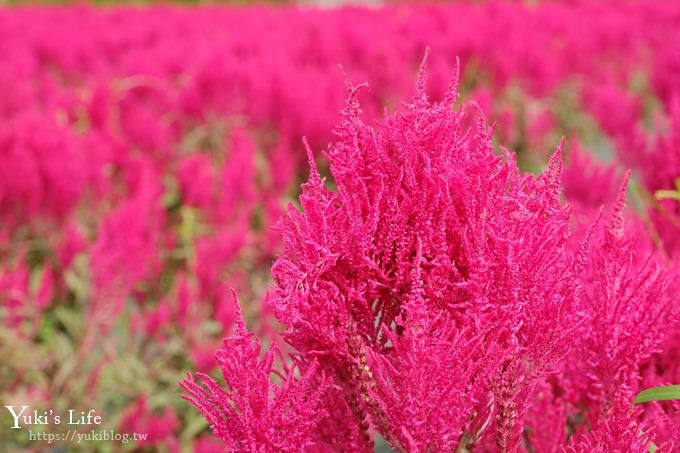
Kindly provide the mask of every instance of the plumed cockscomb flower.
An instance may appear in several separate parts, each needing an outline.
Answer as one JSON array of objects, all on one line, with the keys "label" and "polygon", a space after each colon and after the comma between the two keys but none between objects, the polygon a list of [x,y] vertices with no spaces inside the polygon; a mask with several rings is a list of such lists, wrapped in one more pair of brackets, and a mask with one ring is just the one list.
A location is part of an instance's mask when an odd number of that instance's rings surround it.
[{"label": "plumed cockscomb flower", "polygon": [[620,178],[620,175],[615,165],[600,162],[589,153],[584,152],[577,141],[574,141],[568,155],[568,164],[565,168],[562,181],[565,198],[579,210],[596,210],[615,199]]},{"label": "plumed cockscomb flower", "polygon": [[625,386],[633,392],[639,391],[640,365],[659,349],[664,337],[663,332],[673,326],[674,319],[672,290],[669,273],[649,243],[636,240],[636,235],[624,230],[624,206],[627,175],[620,189],[610,221],[606,227],[594,225],[589,233],[595,235],[589,257],[582,300],[584,316],[584,322],[567,363],[565,376],[569,383],[569,392],[582,393],[570,397],[578,407],[585,409],[586,420],[594,426],[610,408],[620,387]]},{"label": "plumed cockscomb flower", "polygon": [[143,432],[148,434],[145,440],[143,440],[139,445],[159,448],[163,446],[167,448],[171,451],[175,451],[179,449],[179,443],[176,435],[176,431],[179,425],[179,421],[176,414],[172,408],[168,407],[161,413],[155,413],[150,410],[146,395],[142,395],[135,402],[124,414],[120,426],[121,431],[128,433],[137,432]]},{"label": "plumed cockscomb flower", "polygon": [[612,452],[643,453],[650,451],[651,439],[651,431],[638,421],[642,411],[639,407],[633,407],[632,402],[634,394],[625,386],[618,390],[610,408],[605,417],[598,421],[589,434],[579,434],[571,438],[569,445],[564,449],[564,453],[608,453]]},{"label": "plumed cockscomb flower", "polygon": [[[234,336],[225,339],[224,346],[215,354],[226,384],[226,389],[222,387],[211,377],[203,373],[196,373],[202,381],[202,386],[190,375],[180,384],[187,394],[183,397],[196,406],[208,421],[215,435],[221,439],[229,451],[260,452],[299,452],[313,446],[313,436],[323,412],[320,407],[320,397],[326,389],[326,383],[317,372],[317,368],[313,363],[297,378],[295,369],[283,367],[280,372],[275,369],[277,350],[275,344],[260,358],[261,347],[259,341],[248,332],[239,310]],[[280,383],[274,383],[274,375],[279,377]]]},{"label": "plumed cockscomb flower", "polygon": [[553,374],[536,384],[532,395],[531,403],[525,419],[524,433],[525,447],[528,451],[532,451],[544,453],[556,453],[562,451],[567,435],[567,414],[568,406],[563,397],[563,391],[555,391],[559,380],[557,376]]},{"label": "plumed cockscomb flower", "polygon": [[137,177],[136,186],[130,195],[104,218],[97,233],[97,239],[92,246],[90,261],[93,272],[94,303],[88,308],[99,317],[105,317],[108,322],[112,318],[105,313],[118,313],[124,305],[126,299],[141,282],[155,280],[163,267],[162,257],[163,245],[168,236],[166,227],[167,216],[162,204],[163,186],[159,176],[148,160],[140,160],[136,165]]},{"label": "plumed cockscomb flower", "polygon": [[34,111],[11,122],[4,118],[0,130],[0,213],[3,219],[3,225],[17,227],[34,221],[39,218],[52,218],[56,220],[64,220],[76,207],[87,187],[88,169],[85,156],[78,139],[71,131],[52,120],[53,116],[46,114],[46,119]]},{"label": "plumed cockscomb flower", "polygon": [[[374,129],[361,121],[356,87],[352,86],[337,134],[338,140],[325,152],[337,190],[328,190],[315,166],[300,198],[301,212],[291,207],[282,225],[284,250],[272,269],[277,286],[271,302],[291,344],[305,358],[314,358],[345,394],[345,400],[363,427],[368,419],[387,437],[405,449],[458,445],[477,434],[466,432],[474,416],[468,400],[479,399],[482,413],[484,392],[492,394],[496,441],[503,451],[517,451],[531,386],[567,352],[569,338],[580,319],[575,304],[580,266],[566,250],[570,211],[560,201],[560,154],[553,156],[548,169],[542,176],[521,175],[511,154],[495,155],[489,131],[472,103],[455,110],[456,83],[440,103],[430,103],[425,94],[425,76],[422,70],[414,99]],[[400,406],[392,397],[404,388],[399,376],[412,375],[410,399],[429,384],[440,398],[420,402],[421,408]],[[418,426],[429,422],[426,414],[436,407],[462,408],[446,429]],[[469,353],[461,355],[462,368],[443,361],[444,356],[458,348]],[[440,366],[424,366],[426,350]],[[416,300],[422,316],[415,316],[408,307]],[[473,364],[474,358],[488,352],[485,364]],[[453,371],[456,391],[445,392],[450,380]],[[436,437],[424,441],[427,432]],[[470,394],[469,386],[480,386]]]},{"label": "plumed cockscomb flower", "polygon": [[669,107],[668,133],[655,136],[646,153],[640,156],[640,168],[645,186],[659,198],[654,210],[650,210],[650,216],[667,252],[672,256],[680,257],[680,202],[672,197],[660,196],[665,191],[676,191],[680,182],[680,93],[678,93]]},{"label": "plumed cockscomb flower", "polygon": [[[424,300],[417,290],[398,318],[399,323],[407,326],[401,334],[384,326],[384,334],[393,349],[389,354],[370,353],[367,367],[363,370],[369,384],[365,389],[370,401],[373,420],[380,433],[395,447],[402,451],[455,451],[457,447],[475,443],[484,433],[492,417],[492,401],[488,386],[491,375],[498,367],[501,355],[496,333],[485,327],[471,325],[465,328],[456,327],[454,319],[445,312],[435,312],[426,309]],[[486,324],[480,319],[480,325]]]}]

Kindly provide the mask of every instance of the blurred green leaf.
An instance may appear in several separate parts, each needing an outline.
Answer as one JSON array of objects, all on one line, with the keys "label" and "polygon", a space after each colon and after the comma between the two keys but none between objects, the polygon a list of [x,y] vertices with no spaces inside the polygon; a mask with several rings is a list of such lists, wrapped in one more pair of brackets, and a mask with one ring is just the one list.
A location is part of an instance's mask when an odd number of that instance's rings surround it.
[{"label": "blurred green leaf", "polygon": [[77,300],[87,300],[89,293],[89,284],[88,280],[84,276],[73,270],[70,269],[65,272],[64,276],[64,280],[68,289],[72,291],[75,296]]},{"label": "blurred green leaf", "polygon": [[672,199],[680,201],[680,192],[672,190],[657,190],[655,193],[655,198],[658,200],[668,199]]},{"label": "blurred green leaf", "polygon": [[76,312],[63,306],[57,306],[53,311],[55,317],[64,327],[69,335],[73,338],[80,338],[84,333],[84,322],[82,314]]},{"label": "blurred green leaf", "polygon": [[675,178],[675,188],[671,190],[657,190],[654,195],[657,200],[669,199],[673,199],[679,201],[680,201],[680,178]]},{"label": "blurred green leaf", "polygon": [[185,427],[180,437],[185,440],[190,440],[196,437],[199,433],[203,431],[209,426],[205,419],[202,417],[191,416],[189,421],[185,423]]},{"label": "blurred green leaf", "polygon": [[680,385],[672,385],[668,386],[653,387],[642,391],[635,397],[634,404],[646,403],[646,402],[657,401],[680,400]]}]

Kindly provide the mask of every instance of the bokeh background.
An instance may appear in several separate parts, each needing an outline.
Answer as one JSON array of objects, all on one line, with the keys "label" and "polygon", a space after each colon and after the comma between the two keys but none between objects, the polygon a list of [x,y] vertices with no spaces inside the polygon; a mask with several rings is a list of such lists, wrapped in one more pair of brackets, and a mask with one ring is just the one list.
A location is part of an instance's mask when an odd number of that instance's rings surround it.
[{"label": "bokeh background", "polygon": [[149,433],[146,441],[126,444],[106,442],[48,444],[29,440],[25,431],[12,430],[8,412],[0,414],[0,451],[222,451],[200,414],[181,399],[178,383],[188,371],[216,372],[212,356],[234,321],[231,289],[238,291],[249,327],[268,342],[280,340],[265,303],[271,268],[281,242],[275,227],[288,202],[293,203],[308,169],[302,138],[306,137],[325,174],[322,151],[331,141],[346,95],[344,77],[369,84],[360,94],[366,121],[378,120],[384,109],[394,110],[413,93],[415,73],[429,45],[428,90],[434,99],[441,97],[460,60],[461,101],[475,100],[495,128],[493,140],[517,154],[523,170],[542,171],[549,156],[565,136],[565,195],[584,212],[612,199],[626,167],[635,170],[629,196],[659,249],[672,261],[680,249],[680,1],[488,1],[436,3],[370,2],[343,6],[336,1],[255,3],[240,1],[222,3],[68,3],[47,1],[49,5],[6,2],[0,8],[0,402],[58,411],[96,409],[108,430]]}]

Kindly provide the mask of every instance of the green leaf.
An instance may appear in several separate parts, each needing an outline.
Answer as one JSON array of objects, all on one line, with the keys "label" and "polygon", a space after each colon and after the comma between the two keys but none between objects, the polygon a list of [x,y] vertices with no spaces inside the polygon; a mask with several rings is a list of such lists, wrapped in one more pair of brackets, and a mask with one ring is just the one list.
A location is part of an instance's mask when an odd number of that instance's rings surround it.
[{"label": "green leaf", "polygon": [[657,190],[655,193],[655,198],[658,200],[669,199],[680,200],[680,192],[672,190]]},{"label": "green leaf", "polygon": [[673,385],[669,386],[662,386],[649,388],[642,391],[637,395],[634,401],[634,404],[638,404],[653,401],[657,401],[680,400],[680,385]]},{"label": "green leaf", "polygon": [[649,449],[649,453],[655,453],[657,451],[658,447],[652,442],[650,445]]},{"label": "green leaf", "polygon": [[183,431],[181,435],[181,439],[189,440],[195,438],[199,433],[203,431],[209,426],[203,417],[194,417],[192,416],[188,423],[186,423]]},{"label": "green leaf", "polygon": [[657,200],[669,199],[673,199],[679,201],[680,201],[680,178],[676,178],[674,182],[675,184],[675,190],[657,190],[654,195]]}]

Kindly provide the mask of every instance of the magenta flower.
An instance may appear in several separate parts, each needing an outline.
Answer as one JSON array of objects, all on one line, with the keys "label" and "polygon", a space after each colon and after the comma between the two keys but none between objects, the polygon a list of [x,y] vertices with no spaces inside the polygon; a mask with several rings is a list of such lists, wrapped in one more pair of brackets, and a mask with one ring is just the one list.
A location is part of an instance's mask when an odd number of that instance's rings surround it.
[{"label": "magenta flower", "polygon": [[616,452],[647,453],[650,449],[651,430],[636,420],[640,416],[642,411],[639,407],[633,408],[630,403],[634,395],[628,388],[624,387],[618,391],[606,416],[595,424],[591,432],[587,435],[581,434],[574,436],[570,441],[569,445],[564,449],[565,453],[603,453]]},{"label": "magenta flower", "polygon": [[[425,75],[421,71],[414,100],[375,129],[361,122],[356,87],[352,87],[338,132],[338,140],[326,153],[338,191],[327,190],[311,159],[312,172],[300,198],[302,212],[290,207],[282,226],[284,250],[272,269],[277,286],[270,302],[291,346],[298,352],[297,366],[304,372],[300,381],[286,378],[309,421],[324,418],[315,440],[298,434],[286,441],[284,429],[274,439],[264,433],[281,415],[269,411],[270,375],[273,358],[270,352],[264,362],[257,362],[257,351],[242,325],[218,356],[229,391],[221,390],[216,382],[204,376],[208,392],[189,380],[182,385],[190,392],[190,400],[206,414],[216,434],[230,445],[269,445],[302,447],[309,443],[356,451],[371,451],[371,425],[398,449],[408,451],[448,449],[480,443],[492,435],[501,451],[515,451],[518,447],[532,388],[568,350],[569,341],[582,317],[577,306],[584,257],[568,252],[570,210],[560,202],[560,153],[555,154],[546,173],[538,177],[520,174],[511,154],[495,155],[489,134],[474,103],[452,110],[457,95],[455,82],[441,103],[430,104],[425,94]],[[305,395],[308,383],[318,378],[317,369],[333,383],[326,391]],[[299,428],[306,432],[315,430],[311,422]],[[255,381],[249,377],[255,368],[260,370]],[[259,399],[240,399],[255,392]],[[306,403],[310,397],[324,408]],[[243,416],[256,411],[255,418]]]},{"label": "magenta flower", "polygon": [[[191,375],[180,384],[187,393],[186,399],[197,407],[209,422],[215,435],[224,441],[227,448],[233,451],[266,452],[299,452],[314,445],[313,436],[322,412],[320,408],[320,399],[327,386],[324,379],[317,374],[317,366],[311,365],[298,379],[294,368],[275,369],[274,365],[278,352],[274,344],[260,359],[261,345],[246,329],[239,312],[234,335],[224,340],[224,345],[215,355],[228,388],[224,389],[208,375],[197,373],[203,385],[195,381]],[[280,383],[275,385],[271,379],[274,375],[279,377]]]}]

